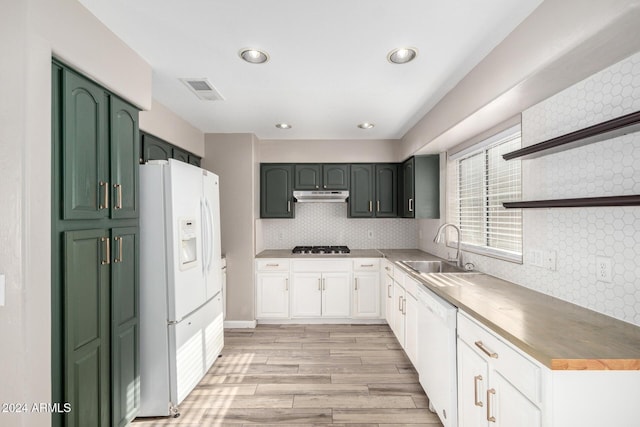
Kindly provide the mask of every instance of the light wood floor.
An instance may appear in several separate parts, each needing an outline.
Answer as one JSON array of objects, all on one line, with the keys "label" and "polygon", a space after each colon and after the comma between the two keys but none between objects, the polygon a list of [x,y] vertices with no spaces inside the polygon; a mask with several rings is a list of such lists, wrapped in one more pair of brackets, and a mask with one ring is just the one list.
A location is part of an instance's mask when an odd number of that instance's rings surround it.
[{"label": "light wood floor", "polygon": [[428,410],[428,399],[420,387],[417,374],[388,326],[384,325],[260,325],[255,329],[235,329],[225,331],[225,346],[222,355],[197,387],[180,406],[181,417],[175,418],[137,419],[132,427],[157,426],[203,427],[231,425],[292,426],[415,426],[442,427],[436,415]]}]

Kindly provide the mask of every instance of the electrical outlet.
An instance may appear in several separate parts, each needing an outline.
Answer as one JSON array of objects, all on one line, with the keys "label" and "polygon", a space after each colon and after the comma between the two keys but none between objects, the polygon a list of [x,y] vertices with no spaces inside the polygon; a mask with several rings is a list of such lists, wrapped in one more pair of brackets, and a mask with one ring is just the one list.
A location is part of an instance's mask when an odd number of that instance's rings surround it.
[{"label": "electrical outlet", "polygon": [[549,270],[552,271],[556,271],[557,267],[556,266],[556,251],[550,250],[552,251],[546,251],[544,254],[544,267]]},{"label": "electrical outlet", "polygon": [[369,239],[373,239],[374,235],[372,230],[368,230],[367,232],[367,236]]},{"label": "electrical outlet", "polygon": [[606,257],[596,257],[596,277],[598,281],[610,283],[612,282],[612,266],[611,259]]},{"label": "electrical outlet", "polygon": [[533,266],[542,267],[543,267],[543,254],[541,250],[530,250],[529,253],[528,259],[528,263]]}]

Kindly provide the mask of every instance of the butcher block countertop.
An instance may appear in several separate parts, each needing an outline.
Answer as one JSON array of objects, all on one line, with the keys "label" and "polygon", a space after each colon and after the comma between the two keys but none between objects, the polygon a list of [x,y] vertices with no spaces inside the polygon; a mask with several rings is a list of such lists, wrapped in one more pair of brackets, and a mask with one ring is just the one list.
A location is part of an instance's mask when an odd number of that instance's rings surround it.
[{"label": "butcher block countertop", "polygon": [[452,273],[418,274],[396,262],[402,260],[439,260],[439,258],[419,250],[382,250],[384,256],[435,293],[471,316],[532,357],[553,370],[640,370],[640,327],[613,318],[483,273]]}]

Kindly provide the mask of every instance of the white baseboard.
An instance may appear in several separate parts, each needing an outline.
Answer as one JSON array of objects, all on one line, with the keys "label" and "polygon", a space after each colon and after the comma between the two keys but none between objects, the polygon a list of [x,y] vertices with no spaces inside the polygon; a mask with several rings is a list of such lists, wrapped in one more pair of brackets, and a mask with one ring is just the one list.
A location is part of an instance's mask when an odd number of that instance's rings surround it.
[{"label": "white baseboard", "polygon": [[251,329],[255,328],[257,324],[257,320],[241,321],[233,321],[225,320],[224,323],[224,328],[227,329],[244,329],[248,328]]}]

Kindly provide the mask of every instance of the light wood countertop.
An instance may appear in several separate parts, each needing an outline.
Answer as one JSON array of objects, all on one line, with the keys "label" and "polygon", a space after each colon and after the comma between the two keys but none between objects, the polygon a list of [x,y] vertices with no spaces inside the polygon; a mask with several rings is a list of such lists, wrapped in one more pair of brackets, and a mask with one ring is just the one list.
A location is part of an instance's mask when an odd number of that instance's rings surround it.
[{"label": "light wood countertop", "polygon": [[[483,273],[438,273],[431,275],[418,274],[396,262],[396,267],[400,268],[438,295],[460,309],[464,311],[517,347],[552,370],[640,370],[640,327],[613,318],[556,298]],[[440,259],[432,255],[418,250],[384,250],[379,250],[391,261]]]}]

